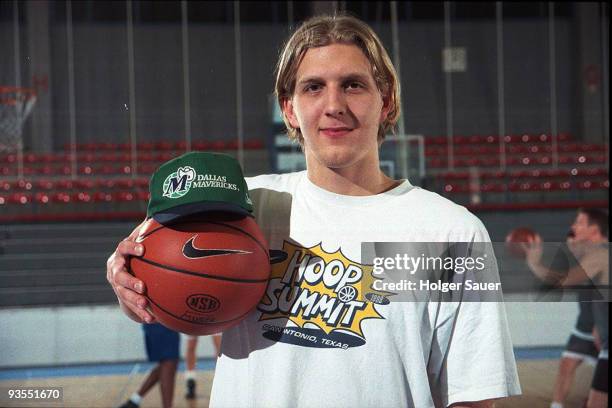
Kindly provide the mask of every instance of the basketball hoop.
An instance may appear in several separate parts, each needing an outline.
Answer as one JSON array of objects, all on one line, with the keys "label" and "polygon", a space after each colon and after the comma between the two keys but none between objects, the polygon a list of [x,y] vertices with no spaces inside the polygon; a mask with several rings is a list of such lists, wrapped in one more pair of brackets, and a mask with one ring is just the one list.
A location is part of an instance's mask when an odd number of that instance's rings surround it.
[{"label": "basketball hoop", "polygon": [[5,86],[0,86],[0,153],[16,151],[22,149],[22,135],[23,125],[35,104],[36,100],[36,93],[33,89]]}]

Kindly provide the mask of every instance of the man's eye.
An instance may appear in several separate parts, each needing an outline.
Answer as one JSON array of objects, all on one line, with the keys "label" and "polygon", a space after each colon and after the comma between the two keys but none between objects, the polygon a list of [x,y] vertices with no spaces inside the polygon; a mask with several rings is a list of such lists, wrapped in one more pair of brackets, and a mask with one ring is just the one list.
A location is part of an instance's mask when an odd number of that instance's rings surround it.
[{"label": "man's eye", "polygon": [[361,83],[357,82],[349,82],[351,83],[347,83],[346,87],[349,89],[358,89],[363,88],[363,85]]},{"label": "man's eye", "polygon": [[305,92],[314,92],[320,90],[321,86],[317,84],[308,84],[304,89]]}]

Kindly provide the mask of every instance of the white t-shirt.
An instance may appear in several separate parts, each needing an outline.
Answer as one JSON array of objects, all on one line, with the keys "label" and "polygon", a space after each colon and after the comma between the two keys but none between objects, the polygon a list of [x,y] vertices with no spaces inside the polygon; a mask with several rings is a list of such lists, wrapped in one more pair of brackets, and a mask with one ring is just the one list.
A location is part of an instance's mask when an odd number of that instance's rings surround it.
[{"label": "white t-shirt", "polygon": [[287,258],[272,265],[272,278],[260,305],[245,320],[223,334],[222,354],[217,363],[211,398],[211,407],[444,407],[456,402],[481,400],[519,394],[520,388],[503,303],[458,302],[371,302],[363,296],[363,284],[371,279],[371,267],[361,264],[361,242],[489,242],[490,238],[482,223],[464,208],[436,194],[411,185],[407,180],[388,192],[371,196],[344,196],[327,191],[310,182],[305,172],[279,175],[265,175],[247,179],[257,221],[267,238],[271,250],[283,250]]}]

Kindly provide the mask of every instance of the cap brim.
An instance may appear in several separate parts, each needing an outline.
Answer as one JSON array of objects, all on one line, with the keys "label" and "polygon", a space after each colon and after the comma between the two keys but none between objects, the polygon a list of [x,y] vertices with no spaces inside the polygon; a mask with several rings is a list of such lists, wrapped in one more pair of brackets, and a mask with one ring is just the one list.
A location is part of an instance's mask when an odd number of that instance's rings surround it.
[{"label": "cap brim", "polygon": [[184,217],[210,212],[222,212],[234,214],[242,216],[253,216],[249,211],[238,205],[225,202],[202,202],[200,203],[192,203],[174,207],[157,213],[152,216],[153,219],[162,224],[176,221]]}]

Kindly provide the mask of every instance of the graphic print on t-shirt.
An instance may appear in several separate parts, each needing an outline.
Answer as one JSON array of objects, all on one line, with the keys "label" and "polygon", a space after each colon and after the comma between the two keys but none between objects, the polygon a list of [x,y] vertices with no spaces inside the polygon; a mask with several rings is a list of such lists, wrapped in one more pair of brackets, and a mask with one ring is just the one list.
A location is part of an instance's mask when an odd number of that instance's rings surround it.
[{"label": "graphic print on t-shirt", "polygon": [[385,319],[380,313],[380,308],[389,303],[389,293],[373,290],[373,283],[375,279],[372,273],[373,267],[350,260],[339,250],[332,253],[326,252],[320,244],[307,248],[285,241],[282,250],[288,255],[283,261],[272,265],[271,278],[264,297],[258,308],[261,313],[259,321],[271,321],[263,325],[263,336],[271,340],[308,347],[345,349],[363,345],[367,340],[362,329],[362,322],[367,319]]}]

